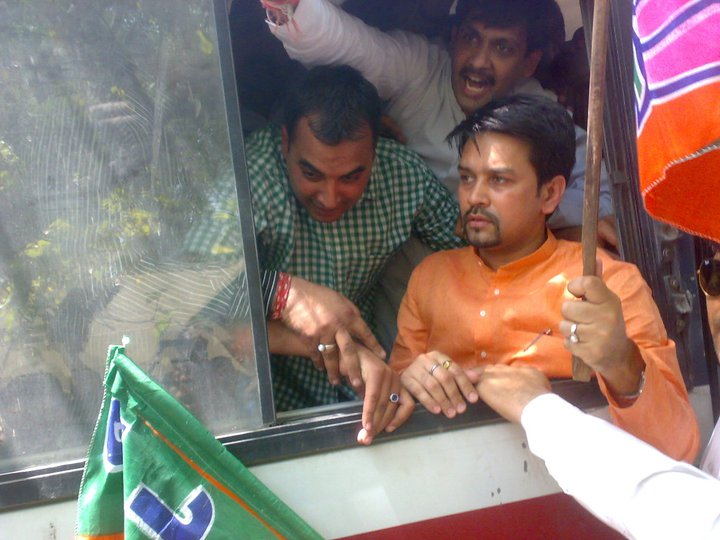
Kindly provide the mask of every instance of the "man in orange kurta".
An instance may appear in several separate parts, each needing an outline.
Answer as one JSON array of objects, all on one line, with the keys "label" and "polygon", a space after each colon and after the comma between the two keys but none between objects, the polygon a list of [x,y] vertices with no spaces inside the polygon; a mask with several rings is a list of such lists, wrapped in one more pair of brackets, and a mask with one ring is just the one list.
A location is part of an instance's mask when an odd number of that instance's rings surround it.
[{"label": "man in orange kurta", "polygon": [[693,460],[699,446],[699,432],[678,365],[673,341],[669,340],[650,290],[635,265],[614,260],[602,251],[598,254],[601,277],[582,277],[581,245],[556,239],[545,226],[545,218],[557,206],[574,159],[571,119],[561,107],[542,98],[515,96],[483,108],[459,126],[455,133],[461,149],[459,198],[464,232],[471,246],[430,255],[413,273],[398,318],[398,335],[390,361],[413,396],[432,412],[453,416],[478,399],[471,368],[497,363],[534,366],[552,378],[570,378],[572,353],[582,358],[596,373],[614,423],[677,459]]}]

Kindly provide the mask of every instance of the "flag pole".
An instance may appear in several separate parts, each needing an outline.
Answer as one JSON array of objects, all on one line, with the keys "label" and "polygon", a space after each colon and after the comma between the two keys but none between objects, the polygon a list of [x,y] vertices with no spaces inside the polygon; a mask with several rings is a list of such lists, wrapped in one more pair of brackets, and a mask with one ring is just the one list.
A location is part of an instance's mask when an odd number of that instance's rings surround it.
[{"label": "flag pole", "polygon": [[[610,0],[595,0],[593,11],[589,88],[586,169],[583,210],[582,243],[583,275],[596,275],[596,261],[599,200],[599,192],[603,139],[603,115],[605,96],[605,86],[608,40],[608,26],[610,7]],[[589,381],[593,370],[579,358],[573,355],[572,370],[574,380]]]}]

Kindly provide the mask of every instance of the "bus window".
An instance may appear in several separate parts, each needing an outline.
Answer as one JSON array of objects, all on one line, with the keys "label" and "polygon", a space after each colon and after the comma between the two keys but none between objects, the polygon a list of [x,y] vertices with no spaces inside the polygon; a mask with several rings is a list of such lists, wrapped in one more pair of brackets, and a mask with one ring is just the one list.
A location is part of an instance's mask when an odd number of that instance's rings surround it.
[{"label": "bus window", "polygon": [[[234,168],[243,162],[232,156],[212,3],[206,0],[182,1],[42,1],[8,3],[0,26],[3,80],[0,89],[0,317],[0,474],[84,457],[99,407],[107,346],[128,337],[127,354],[186,405],[217,435],[260,427],[273,412],[261,406],[260,385],[266,360],[256,354],[259,328],[253,325],[252,295],[260,293],[247,282],[257,278],[255,247],[244,243],[244,235],[251,231],[249,210],[238,209],[249,197],[237,195]],[[202,236],[207,223],[222,231],[222,237]]]},{"label": "bus window", "polygon": [[[614,113],[606,115],[606,147],[604,162],[615,211],[615,217],[608,216],[600,229],[614,228],[617,235],[617,246],[603,245],[603,241],[613,236],[604,234],[600,246],[616,250],[618,257],[637,265],[655,293],[655,298],[671,337],[677,344],[679,361],[686,384],[690,387],[696,382],[704,383],[702,360],[704,356],[688,329],[696,329],[700,322],[690,305],[697,300],[685,293],[695,287],[692,270],[685,264],[693,257],[691,241],[674,229],[656,225],[644,212],[637,190],[632,81],[632,48],[629,24],[613,25],[608,73],[606,108]],[[280,40],[269,31],[265,11],[258,0],[233,0],[230,16],[240,100],[244,114],[250,121],[242,123],[248,130],[278,120],[284,91],[303,68],[287,54]],[[547,21],[552,38],[534,75],[549,94],[553,94],[571,111],[577,126],[586,126],[589,77],[588,51],[591,34],[584,35],[583,11],[587,20],[592,10],[591,2],[572,0],[557,0],[562,15]],[[346,0],[338,2],[343,10],[382,30],[406,30],[423,32],[432,41],[440,42],[449,35],[447,9],[453,2],[449,0],[405,0],[389,3],[378,0]],[[318,54],[319,59],[334,57],[332,52],[319,51],[318,42],[312,47],[297,46],[295,56]],[[579,226],[554,231],[565,239],[580,240]],[[615,17],[620,21],[630,20],[630,13],[619,13]],[[581,195],[576,210],[581,214]],[[664,254],[659,262],[656,254],[660,251]],[[693,379],[693,371],[698,371],[699,378]],[[620,71],[613,71],[616,62]],[[584,160],[584,152],[578,154]]]}]

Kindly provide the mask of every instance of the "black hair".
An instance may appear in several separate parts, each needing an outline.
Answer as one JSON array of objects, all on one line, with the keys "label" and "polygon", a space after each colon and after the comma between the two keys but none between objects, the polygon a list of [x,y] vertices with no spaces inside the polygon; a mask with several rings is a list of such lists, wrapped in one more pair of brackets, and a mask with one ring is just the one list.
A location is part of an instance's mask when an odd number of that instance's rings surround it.
[{"label": "black hair", "polygon": [[315,137],[326,145],[335,145],[347,140],[358,140],[364,126],[368,126],[372,132],[373,142],[377,141],[382,110],[382,103],[375,87],[361,75],[359,71],[349,66],[321,66],[309,70],[290,91],[285,102],[283,123],[287,130],[289,139],[292,140],[297,123],[303,118],[307,118],[309,126]]},{"label": "black hair", "polygon": [[695,246],[700,260],[705,259],[712,259],[717,252],[720,251],[720,242],[713,239],[705,238],[697,236],[695,239]]},{"label": "black hair", "polygon": [[526,54],[544,50],[552,41],[557,31],[557,16],[559,12],[562,22],[562,13],[555,0],[459,0],[456,9],[455,24],[460,25],[469,17],[473,20],[480,21],[488,26],[505,29],[517,26],[524,28],[526,32],[527,49]]},{"label": "black hair", "polygon": [[538,188],[559,174],[568,180],[575,162],[575,132],[572,118],[566,109],[554,101],[544,96],[517,94],[490,102],[476,111],[456,127],[447,138],[458,145],[458,150],[461,156],[466,143],[480,133],[490,132],[504,134],[520,139],[529,145],[530,151],[529,159],[534,168],[538,178]]}]

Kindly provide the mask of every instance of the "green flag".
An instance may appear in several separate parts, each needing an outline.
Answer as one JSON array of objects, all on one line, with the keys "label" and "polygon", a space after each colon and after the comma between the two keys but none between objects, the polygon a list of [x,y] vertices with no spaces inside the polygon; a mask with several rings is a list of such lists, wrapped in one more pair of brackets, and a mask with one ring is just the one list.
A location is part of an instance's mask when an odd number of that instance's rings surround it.
[{"label": "green flag", "polygon": [[203,425],[162,388],[155,383],[125,355],[123,346],[110,347],[102,408],[92,439],[79,493],[76,540],[110,540],[150,538],[159,540],[242,539],[315,539],[322,538],[261,483],[206,430]]}]

